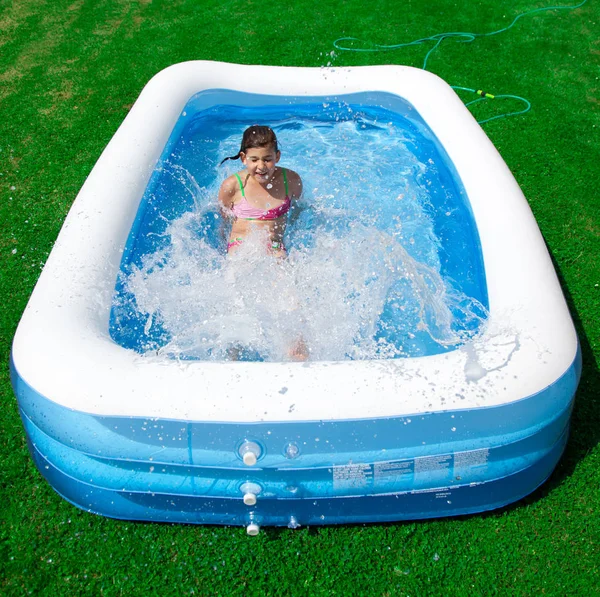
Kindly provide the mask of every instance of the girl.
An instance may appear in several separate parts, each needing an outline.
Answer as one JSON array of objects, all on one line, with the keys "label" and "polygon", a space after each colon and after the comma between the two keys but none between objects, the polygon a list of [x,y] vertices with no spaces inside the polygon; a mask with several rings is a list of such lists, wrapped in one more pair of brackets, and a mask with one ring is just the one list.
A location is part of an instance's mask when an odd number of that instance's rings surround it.
[{"label": "girl", "polygon": [[283,237],[287,222],[287,214],[290,209],[292,201],[299,199],[302,192],[302,182],[300,176],[292,170],[277,167],[280,157],[276,136],[272,129],[266,126],[256,125],[244,130],[240,150],[236,156],[228,157],[222,161],[240,158],[246,169],[229,177],[222,183],[219,193],[219,201],[226,216],[233,219],[227,252],[235,251],[252,231],[260,231],[266,234],[268,252],[278,257],[286,257]]},{"label": "girl", "polygon": [[[280,158],[280,153],[274,131],[266,126],[253,125],[244,131],[240,149],[237,155],[225,158],[221,163],[229,159],[240,159],[245,169],[227,178],[222,184],[219,191],[219,199],[224,215],[233,220],[228,245],[228,254],[237,251],[250,235],[263,234],[266,241],[266,251],[275,257],[283,258],[287,255],[283,242],[283,238],[292,201],[299,199],[302,192],[302,182],[300,176],[294,171],[276,166]],[[288,351],[289,359],[303,361],[307,359],[309,354],[305,342],[300,337]],[[236,360],[235,352],[229,354]]]}]

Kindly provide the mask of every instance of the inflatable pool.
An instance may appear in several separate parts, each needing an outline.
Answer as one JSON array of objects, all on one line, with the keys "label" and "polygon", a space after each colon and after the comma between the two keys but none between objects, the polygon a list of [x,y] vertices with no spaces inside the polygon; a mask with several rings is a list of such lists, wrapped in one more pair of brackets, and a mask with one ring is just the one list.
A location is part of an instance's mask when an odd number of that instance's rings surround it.
[{"label": "inflatable pool", "polygon": [[[530,493],[548,477],[564,450],[581,364],[577,338],[554,268],[527,202],[498,152],[449,86],[431,73],[406,67],[296,68],[189,62],[169,67],[150,81],[91,172],[72,207],[17,329],[11,357],[12,379],[32,456],[43,476],[66,500],[88,511],[124,519],[246,526],[251,535],[262,525],[299,525],[391,521],[473,513],[503,506]],[[257,344],[242,361],[230,361],[214,347],[225,339],[202,310],[218,287],[224,260],[212,190],[219,185],[219,160],[245,127],[259,120],[274,127],[283,145],[282,164],[290,163],[305,179],[305,208],[290,231],[289,272],[313,271],[313,285],[301,296],[314,321],[326,309],[317,326],[306,331],[314,346],[311,361],[290,363]],[[167,280],[177,246],[196,262],[211,261],[195,284],[193,266]],[[362,191],[350,186],[363,175],[343,173],[363,160],[360,147],[373,149]],[[334,145],[335,175],[329,170],[315,183],[326,148]],[[183,323],[178,308],[186,291],[194,306]],[[190,231],[189,220],[195,222],[192,232],[175,243],[174,228]],[[157,304],[152,289],[176,301]],[[339,296],[318,302],[332,287]],[[339,329],[354,318],[357,327]]]}]

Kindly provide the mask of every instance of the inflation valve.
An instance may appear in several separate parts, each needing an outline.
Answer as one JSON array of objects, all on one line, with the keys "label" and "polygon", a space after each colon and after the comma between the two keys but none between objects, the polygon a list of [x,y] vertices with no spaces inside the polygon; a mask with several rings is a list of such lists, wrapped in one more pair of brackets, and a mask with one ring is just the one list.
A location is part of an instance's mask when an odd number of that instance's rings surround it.
[{"label": "inflation valve", "polygon": [[262,452],[261,447],[255,442],[247,440],[243,442],[238,451],[245,465],[250,466],[254,466],[257,462]]}]

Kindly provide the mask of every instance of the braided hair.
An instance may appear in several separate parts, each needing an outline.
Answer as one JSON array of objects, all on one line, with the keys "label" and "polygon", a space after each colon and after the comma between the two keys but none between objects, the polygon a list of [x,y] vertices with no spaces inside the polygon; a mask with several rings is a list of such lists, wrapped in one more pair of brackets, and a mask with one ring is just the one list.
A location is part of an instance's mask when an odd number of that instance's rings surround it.
[{"label": "braided hair", "polygon": [[227,157],[222,160],[221,165],[226,161],[239,159],[242,153],[246,153],[248,149],[255,148],[262,148],[270,146],[274,148],[275,152],[279,152],[276,135],[269,126],[253,125],[245,130],[242,137],[241,146],[239,152],[234,156]]}]

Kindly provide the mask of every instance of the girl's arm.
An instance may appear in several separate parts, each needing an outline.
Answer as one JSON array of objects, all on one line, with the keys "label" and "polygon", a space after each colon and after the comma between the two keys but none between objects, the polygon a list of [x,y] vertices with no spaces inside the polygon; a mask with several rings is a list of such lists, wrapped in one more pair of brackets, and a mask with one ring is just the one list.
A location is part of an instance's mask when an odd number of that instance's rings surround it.
[{"label": "girl's arm", "polygon": [[303,189],[303,184],[300,176],[294,171],[288,170],[288,180],[290,196],[293,199],[300,199]]},{"label": "girl's arm", "polygon": [[304,207],[301,201],[300,201],[303,189],[303,184],[300,176],[296,172],[288,170],[288,180],[290,196],[292,200],[291,211],[289,222],[291,226],[295,223]]},{"label": "girl's arm", "polygon": [[219,191],[218,199],[221,215],[220,235],[224,242],[227,242],[227,237],[229,230],[229,225],[234,216],[232,212],[237,186],[235,183],[234,177],[228,177],[222,184]]},{"label": "girl's arm", "polygon": [[237,190],[237,186],[234,177],[229,177],[224,180],[220,188],[218,196],[218,199],[222,212],[224,209],[230,211],[234,204],[235,195]]}]

